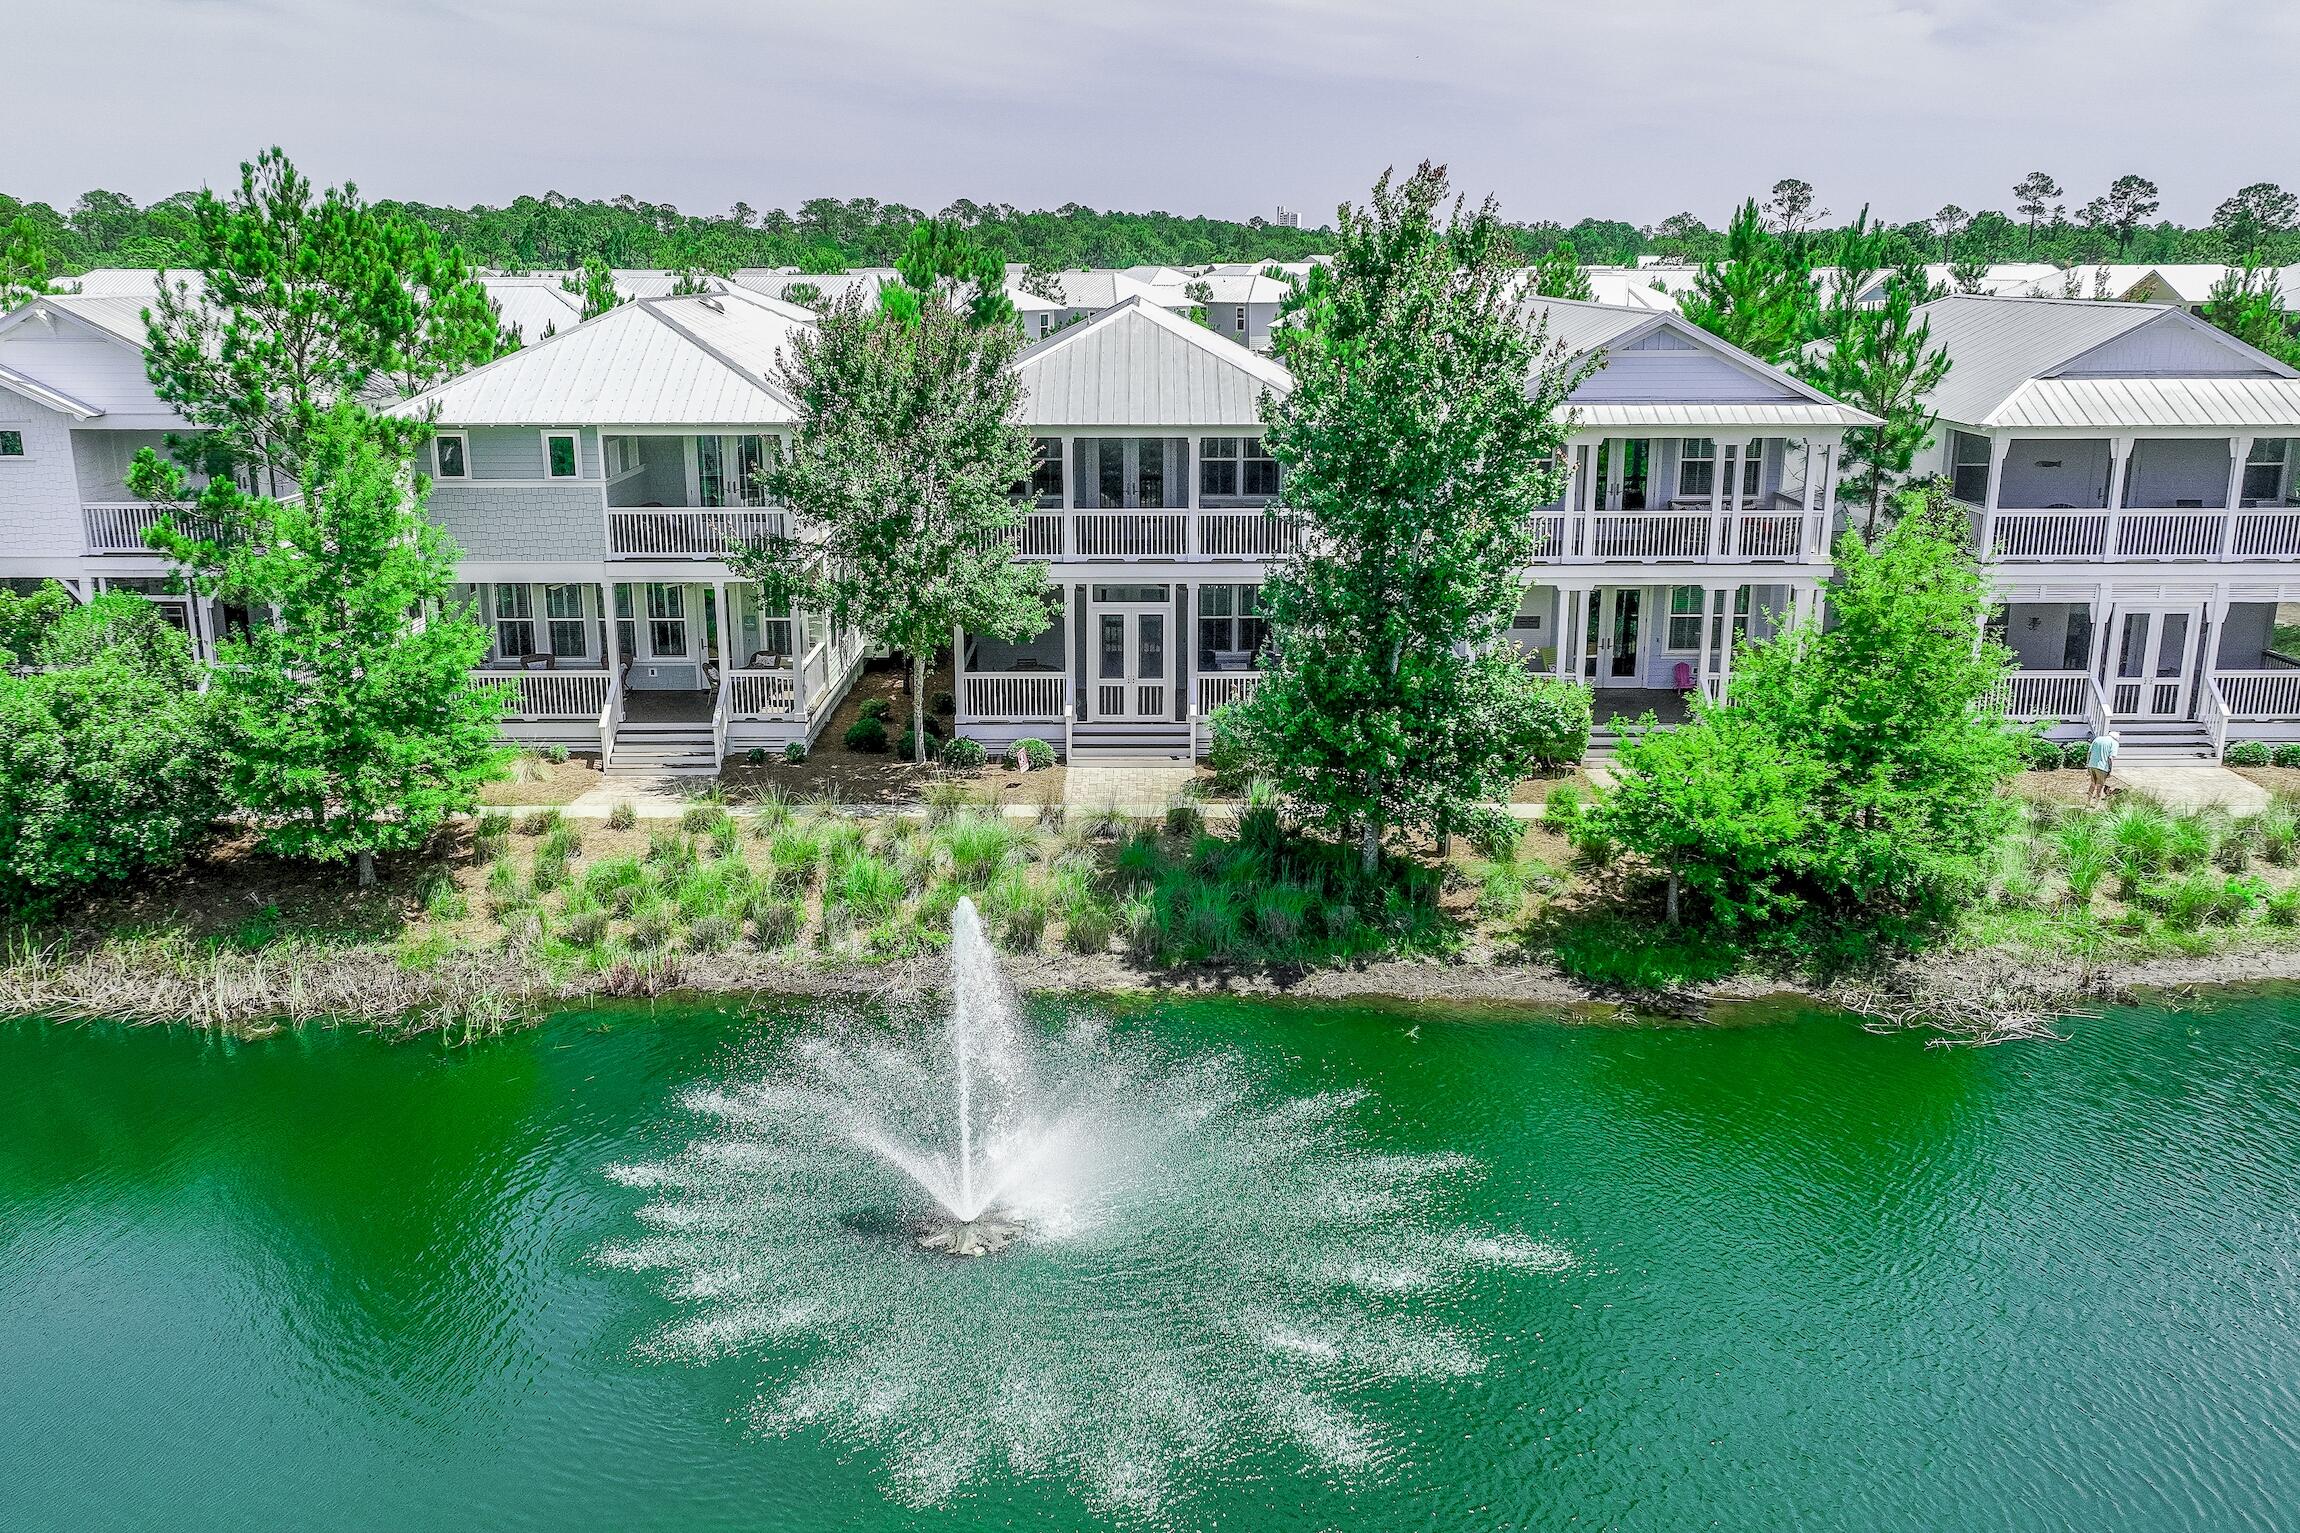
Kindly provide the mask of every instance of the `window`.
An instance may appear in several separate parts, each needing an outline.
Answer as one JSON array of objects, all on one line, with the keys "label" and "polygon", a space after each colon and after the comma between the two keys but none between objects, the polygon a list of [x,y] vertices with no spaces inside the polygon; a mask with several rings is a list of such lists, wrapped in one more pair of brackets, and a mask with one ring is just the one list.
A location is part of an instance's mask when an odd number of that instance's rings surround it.
[{"label": "window", "polygon": [[1971,433],[1951,432],[1951,465],[1952,493],[1956,498],[1975,505],[1984,505],[1987,501],[1992,448],[1988,439]]},{"label": "window", "polygon": [[25,456],[24,435],[20,429],[10,428],[0,428],[0,457],[11,457],[20,458]]},{"label": "window", "polygon": [[1696,652],[1700,647],[1700,627],[1707,596],[1705,588],[1698,586],[1679,586],[1671,588],[1667,631],[1667,648],[1673,652]]},{"label": "window", "polygon": [[1716,448],[1714,439],[1684,439],[1681,445],[1678,496],[1685,498],[1707,498],[1713,495],[1715,486]]},{"label": "window", "polygon": [[544,443],[548,478],[578,478],[579,468],[577,437],[574,433],[544,433]]},{"label": "window", "polygon": [[635,617],[631,587],[619,584],[613,587],[618,651],[626,663],[636,658],[638,649]]},{"label": "window", "polygon": [[1261,439],[1254,437],[1200,438],[1202,498],[1271,497],[1277,493],[1278,479],[1277,463],[1265,454]]},{"label": "window", "polygon": [[585,587],[579,584],[552,584],[545,589],[551,653],[559,659],[581,659],[588,653],[588,626],[585,620]]},{"label": "window", "polygon": [[2244,503],[2254,505],[2278,503],[2281,495],[2288,445],[2287,439],[2265,439],[2254,442],[2244,468],[2241,495]]},{"label": "window", "polygon": [[680,586],[651,584],[647,588],[647,606],[649,643],[652,655],[659,658],[682,657],[687,654],[687,624],[684,609],[684,588]]},{"label": "window", "polygon": [[1198,599],[1199,668],[1205,672],[1255,669],[1268,629],[1258,609],[1259,585],[1202,585]]},{"label": "window", "polygon": [[1745,502],[1754,500],[1759,493],[1763,469],[1763,445],[1761,439],[1753,439],[1747,443],[1742,455],[1740,498]]},{"label": "window", "polygon": [[637,471],[642,466],[636,437],[618,436],[603,436],[603,450],[606,475],[612,479]]},{"label": "window", "polygon": [[1036,316],[1037,322],[1037,331],[1039,338],[1044,338],[1050,333],[1052,317],[1050,312],[1042,311]]},{"label": "window", "polygon": [[728,592],[732,608],[738,659],[743,667],[782,664],[795,652],[793,626],[786,609],[762,603],[757,585],[744,583],[730,586]]},{"label": "window", "polygon": [[1063,443],[1057,438],[1034,438],[1033,445],[1036,454],[1031,482],[1031,493],[1040,507],[1060,507],[1064,493]]},{"label": "window", "polygon": [[1125,501],[1124,441],[1113,438],[1099,440],[1097,457],[1099,504],[1101,508],[1123,508]]},{"label": "window", "polygon": [[532,609],[532,588],[525,584],[499,584],[494,586],[497,646],[499,657],[516,658],[537,652]]},{"label": "window", "polygon": [[714,508],[760,506],[765,503],[757,484],[757,475],[765,468],[767,438],[757,435],[727,436],[704,435],[696,438],[699,504]]},{"label": "window", "polygon": [[1162,507],[1166,504],[1165,487],[1165,443],[1163,439],[1145,438],[1138,442],[1137,505],[1145,507]]},{"label": "window", "polygon": [[1234,328],[1236,335],[1242,340],[1248,335],[1248,311],[1246,305],[1236,305],[1235,309]]},{"label": "window", "polygon": [[467,439],[463,433],[441,433],[434,440],[436,479],[465,479],[469,477],[467,458]]}]

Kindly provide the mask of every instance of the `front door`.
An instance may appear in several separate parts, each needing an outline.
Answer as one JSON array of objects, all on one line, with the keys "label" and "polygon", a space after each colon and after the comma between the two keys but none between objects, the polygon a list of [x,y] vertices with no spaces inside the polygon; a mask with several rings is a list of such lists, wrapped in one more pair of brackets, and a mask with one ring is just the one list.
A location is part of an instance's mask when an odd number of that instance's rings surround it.
[{"label": "front door", "polygon": [[2122,718],[2186,718],[2200,626],[2200,614],[2190,608],[2125,611],[2119,628],[2114,679],[2109,700],[2112,713]]},{"label": "front door", "polygon": [[1587,653],[1590,658],[1584,673],[1601,687],[1619,678],[1636,678],[1639,674],[1639,639],[1642,590],[1635,588],[1618,588],[1592,593],[1589,603]]},{"label": "front door", "polygon": [[1097,591],[1114,599],[1097,601],[1094,607],[1092,647],[1095,717],[1099,719],[1170,719],[1172,715],[1170,684],[1172,611],[1164,587],[1104,587]]}]

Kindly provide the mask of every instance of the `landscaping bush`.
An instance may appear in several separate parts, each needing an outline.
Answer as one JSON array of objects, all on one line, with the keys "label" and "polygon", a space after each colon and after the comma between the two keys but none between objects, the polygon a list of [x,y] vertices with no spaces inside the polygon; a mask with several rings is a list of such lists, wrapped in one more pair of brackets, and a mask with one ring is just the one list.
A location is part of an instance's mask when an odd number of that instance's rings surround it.
[{"label": "landscaping bush", "polygon": [[1075,953],[1093,954],[1106,952],[1116,929],[1116,918],[1108,906],[1098,903],[1083,903],[1070,907],[1065,913],[1064,945]]},{"label": "landscaping bush", "polygon": [[752,766],[761,766],[766,764],[769,758],[766,748],[762,746],[752,746],[745,751],[743,758],[746,764]]},{"label": "landscaping bush", "polygon": [[543,753],[546,760],[554,765],[565,764],[569,759],[569,750],[564,744],[553,743],[545,747]]},{"label": "landscaping bush", "polygon": [[940,759],[945,767],[955,770],[972,770],[982,767],[987,759],[987,752],[979,742],[962,737],[952,739],[942,750]]},{"label": "landscaping bush", "polygon": [[808,748],[804,741],[795,739],[785,743],[782,754],[787,764],[795,765],[804,764],[808,755]]},{"label": "landscaping bush", "polygon": [[961,812],[936,829],[937,842],[946,850],[954,877],[964,888],[985,889],[1020,849],[1024,836],[1002,818],[979,812]]},{"label": "landscaping bush", "polygon": [[2273,746],[2270,753],[2270,765],[2287,768],[2300,767],[2300,742],[2285,742]]},{"label": "landscaping bush", "polygon": [[628,802],[619,802],[612,806],[607,821],[609,828],[620,831],[633,829],[638,821],[635,806]]},{"label": "landscaping bush", "polygon": [[1532,757],[1538,766],[1551,769],[1580,762],[1585,755],[1593,723],[1593,695],[1590,688],[1579,681],[1537,676],[1526,702]]},{"label": "landscaping bush", "polygon": [[680,820],[681,829],[691,834],[707,834],[715,830],[720,824],[729,820],[729,813],[723,804],[707,801],[690,803],[683,809]]},{"label": "landscaping bush", "polygon": [[1056,757],[1053,747],[1045,741],[1032,737],[1026,737],[1015,742],[1008,754],[1010,762],[1031,770],[1043,770],[1055,764]]},{"label": "landscaping bush", "polygon": [[2060,746],[2054,742],[2040,737],[2027,737],[2022,743],[2022,750],[2028,771],[2050,771],[2060,768],[2064,761],[2064,754]]},{"label": "landscaping bush", "polygon": [[2225,764],[2230,766],[2263,767],[2272,764],[2272,753],[2267,743],[2256,741],[2240,741],[2231,743],[2225,748],[2223,758]]},{"label": "landscaping bush", "polygon": [[1525,827],[1523,823],[1506,810],[1497,808],[1473,815],[1462,828],[1462,833],[1479,856],[1495,862],[1506,862],[1512,860],[1522,842]]},{"label": "landscaping bush", "polygon": [[517,822],[516,830],[521,834],[528,836],[541,836],[558,828],[563,822],[563,814],[557,807],[536,811],[524,816]]},{"label": "landscaping bush", "polygon": [[883,723],[891,721],[894,715],[893,703],[888,699],[882,697],[867,698],[858,706],[858,718]]},{"label": "landscaping bush", "polygon": [[889,746],[889,736],[884,722],[877,718],[865,717],[848,727],[842,736],[845,747],[853,751],[871,753],[885,753]]},{"label": "landscaping bush", "polygon": [[[897,744],[895,753],[899,760],[909,761],[917,759],[919,755],[915,733],[906,727]],[[926,747],[924,754],[926,760],[931,761],[937,758],[940,747],[933,722],[930,718],[928,725]]]},{"label": "landscaping bush", "polygon": [[2090,740],[2075,740],[2064,743],[2061,749],[2063,767],[2071,769],[2084,769],[2087,765],[2089,756]]},{"label": "landscaping bush", "polygon": [[931,709],[934,713],[945,715],[954,715],[956,710],[956,695],[950,690],[939,690],[932,696]]},{"label": "landscaping bush", "polygon": [[1205,816],[1199,805],[1184,801],[1172,804],[1166,809],[1163,819],[1166,834],[1178,838],[1195,838],[1205,827]]}]

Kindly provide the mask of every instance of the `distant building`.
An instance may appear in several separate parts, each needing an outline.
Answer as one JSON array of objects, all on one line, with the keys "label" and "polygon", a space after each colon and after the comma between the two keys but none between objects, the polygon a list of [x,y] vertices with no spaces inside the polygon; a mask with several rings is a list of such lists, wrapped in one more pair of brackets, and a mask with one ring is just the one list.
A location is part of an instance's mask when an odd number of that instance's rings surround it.
[{"label": "distant building", "polygon": [[1276,226],[1284,228],[1301,228],[1300,214],[1281,205],[1276,210]]}]

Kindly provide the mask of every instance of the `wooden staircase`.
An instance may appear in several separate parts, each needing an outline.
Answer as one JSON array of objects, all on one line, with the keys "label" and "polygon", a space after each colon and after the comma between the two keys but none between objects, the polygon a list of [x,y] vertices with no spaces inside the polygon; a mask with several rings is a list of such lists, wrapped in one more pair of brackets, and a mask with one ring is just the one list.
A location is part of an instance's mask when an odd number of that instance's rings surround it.
[{"label": "wooden staircase", "polygon": [[1071,731],[1070,764],[1097,765],[1132,763],[1167,765],[1192,763],[1193,757],[1191,726],[1186,722],[1134,719],[1074,723]]},{"label": "wooden staircase", "polygon": [[626,720],[616,731],[611,759],[604,775],[609,780],[657,779],[671,777],[716,777],[722,764],[713,756],[714,735],[710,723],[677,722],[643,723]]}]

